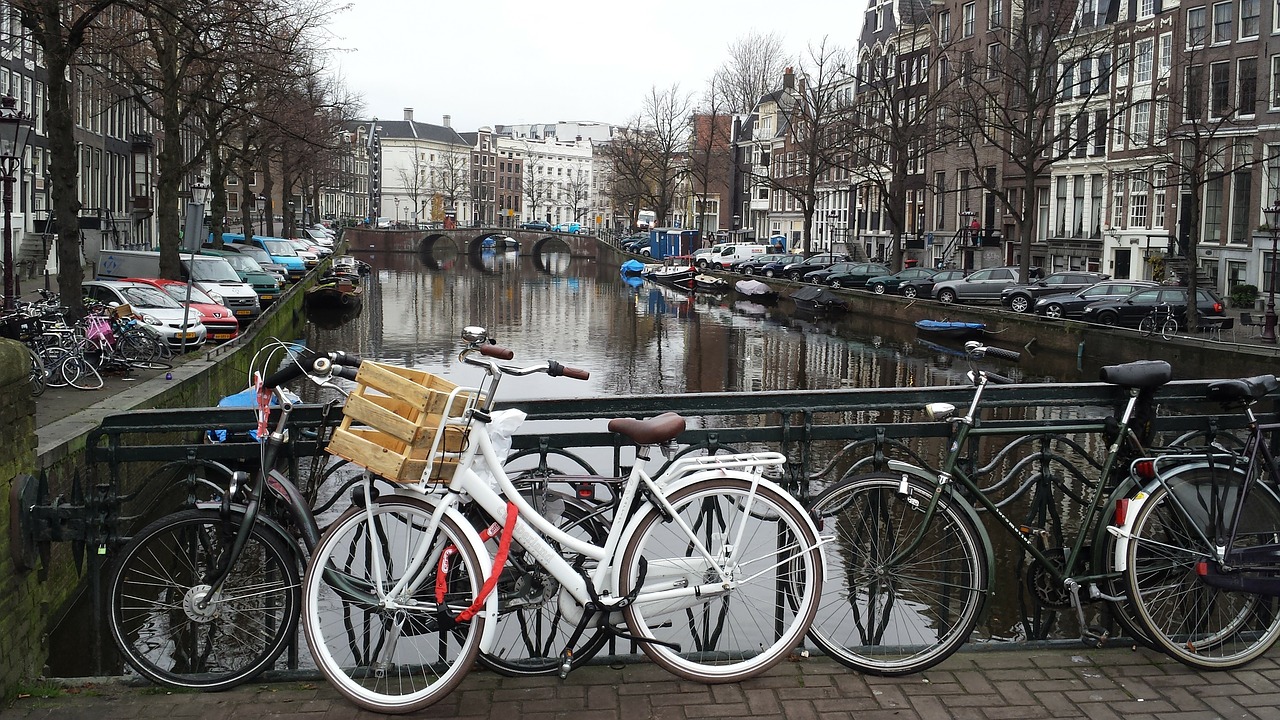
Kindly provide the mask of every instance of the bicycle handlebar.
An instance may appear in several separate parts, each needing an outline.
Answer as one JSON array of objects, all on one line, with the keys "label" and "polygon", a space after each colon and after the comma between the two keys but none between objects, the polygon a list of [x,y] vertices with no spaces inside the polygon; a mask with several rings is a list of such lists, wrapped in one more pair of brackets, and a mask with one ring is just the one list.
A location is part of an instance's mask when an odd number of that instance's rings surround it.
[{"label": "bicycle handlebar", "polygon": [[492,344],[482,344],[477,347],[480,353],[488,357],[504,360],[510,360],[514,358],[514,351]]},{"label": "bicycle handlebar", "polygon": [[263,380],[263,388],[272,389],[306,374],[315,373],[336,375],[348,379],[354,380],[359,367],[363,361],[358,355],[337,351],[323,354],[308,350],[304,350],[286,366],[279,369]]},{"label": "bicycle handlebar", "polygon": [[985,346],[977,341],[970,341],[965,344],[966,354],[973,359],[980,359],[987,356],[1013,361],[1018,361],[1020,358],[1020,353],[1013,351],[991,346]]}]

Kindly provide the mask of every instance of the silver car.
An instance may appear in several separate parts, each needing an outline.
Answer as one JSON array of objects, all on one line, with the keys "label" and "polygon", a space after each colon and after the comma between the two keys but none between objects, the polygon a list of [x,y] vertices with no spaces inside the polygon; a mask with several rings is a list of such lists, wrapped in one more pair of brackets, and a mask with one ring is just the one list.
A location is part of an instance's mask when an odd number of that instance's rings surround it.
[{"label": "silver car", "polygon": [[973,302],[999,302],[1003,291],[1006,287],[1022,282],[1019,267],[996,267],[974,271],[962,279],[937,283],[934,288],[934,298],[944,303]]}]

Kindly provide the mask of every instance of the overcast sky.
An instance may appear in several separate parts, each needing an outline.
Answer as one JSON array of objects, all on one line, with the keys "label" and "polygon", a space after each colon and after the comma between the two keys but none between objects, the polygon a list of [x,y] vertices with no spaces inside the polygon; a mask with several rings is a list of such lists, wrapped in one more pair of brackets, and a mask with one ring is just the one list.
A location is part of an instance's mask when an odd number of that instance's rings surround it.
[{"label": "overcast sky", "polygon": [[363,96],[366,116],[399,120],[407,107],[414,108],[414,120],[440,124],[444,115],[451,115],[453,128],[464,133],[486,125],[583,120],[623,124],[636,115],[651,87],[666,89],[674,83],[700,97],[709,76],[728,58],[727,45],[753,31],[779,33],[789,56],[798,56],[826,35],[829,43],[852,48],[861,23],[864,1],[664,0],[621,2],[614,0],[555,0],[551,2],[449,2],[414,0],[353,0],[350,9],[337,15],[332,25],[336,67],[350,90]]}]

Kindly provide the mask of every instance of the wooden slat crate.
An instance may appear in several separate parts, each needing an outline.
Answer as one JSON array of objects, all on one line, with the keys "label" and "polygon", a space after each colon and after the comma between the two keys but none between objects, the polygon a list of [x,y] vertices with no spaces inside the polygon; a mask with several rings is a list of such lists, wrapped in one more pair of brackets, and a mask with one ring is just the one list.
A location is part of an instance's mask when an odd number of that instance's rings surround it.
[{"label": "wooden slat crate", "polygon": [[[378,475],[397,482],[417,483],[429,466],[431,480],[446,481],[451,477],[464,444],[466,430],[463,426],[445,424],[448,419],[461,417],[474,395],[468,392],[457,393],[450,405],[450,394],[458,387],[447,380],[423,371],[366,361],[361,366],[356,378],[357,387],[347,398],[342,425],[334,431],[328,446],[329,452],[368,468]],[[440,437],[433,457],[432,448],[439,433]]]}]

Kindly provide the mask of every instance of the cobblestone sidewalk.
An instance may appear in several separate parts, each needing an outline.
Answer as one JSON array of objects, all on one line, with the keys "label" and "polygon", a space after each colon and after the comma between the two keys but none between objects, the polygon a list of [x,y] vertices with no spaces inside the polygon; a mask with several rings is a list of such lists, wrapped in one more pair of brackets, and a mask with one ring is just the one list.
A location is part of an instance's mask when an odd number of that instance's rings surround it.
[{"label": "cobblestone sidewalk", "polygon": [[[1280,718],[1280,666],[1274,656],[1256,662],[1244,670],[1227,673],[1198,673],[1150,651],[1121,649],[1054,648],[962,652],[928,673],[901,678],[875,678],[861,675],[824,659],[811,658],[784,663],[765,676],[739,684],[709,686],[677,680],[652,665],[594,666],[575,671],[566,682],[553,678],[513,679],[475,671],[450,698],[412,717],[505,720],[680,720],[701,718],[910,720],[1060,718],[1147,720],[1187,720]],[[30,688],[32,696],[20,698],[0,713],[1,719],[58,718],[94,720],[204,718],[215,720],[316,720],[382,717],[357,710],[323,681],[253,683],[225,693],[172,693],[152,687],[134,687],[115,681]]]}]

